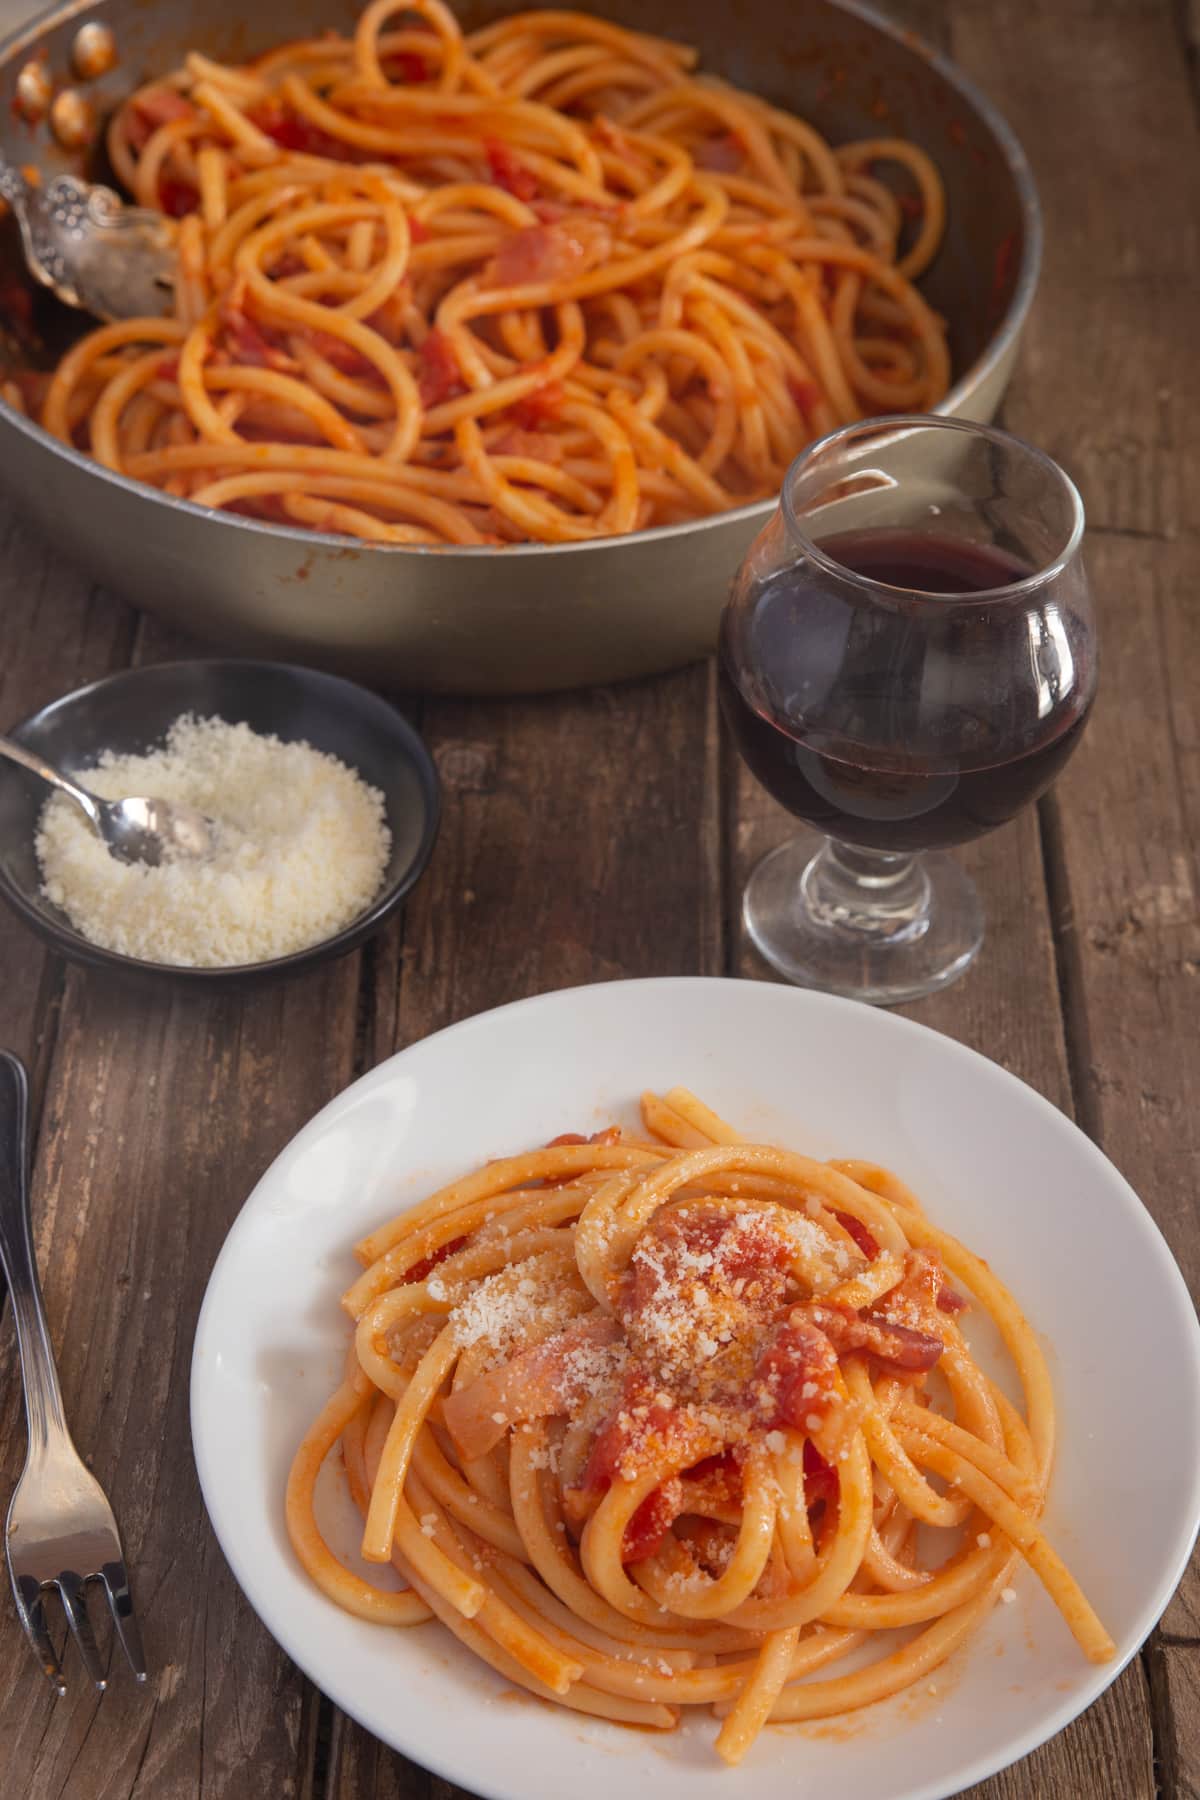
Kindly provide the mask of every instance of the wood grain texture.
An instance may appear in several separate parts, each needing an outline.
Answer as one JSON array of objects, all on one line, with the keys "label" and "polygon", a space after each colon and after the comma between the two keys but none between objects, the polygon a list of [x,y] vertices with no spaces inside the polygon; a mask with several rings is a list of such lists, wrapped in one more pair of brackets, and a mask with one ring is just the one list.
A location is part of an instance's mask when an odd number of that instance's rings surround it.
[{"label": "wood grain texture", "polygon": [[[153,1676],[149,1691],[140,1693],[118,1667],[112,1689],[98,1706],[68,1653],[69,1696],[56,1703],[28,1654],[10,1607],[0,1608],[0,1654],[14,1674],[0,1697],[0,1740],[5,1744],[5,1791],[29,1800],[213,1800],[269,1793],[302,1800],[309,1739],[310,1692],[241,1599],[206,1523],[190,1456],[187,1391],[193,1329],[207,1277],[226,1231],[256,1177],[296,1129],[351,1076],[357,973],[351,962],[279,988],[215,1001],[113,984],[75,970],[68,974],[58,1038],[49,1075],[34,1193],[37,1246],[69,1419],[120,1519]],[[25,1452],[14,1344],[6,1332],[0,1345],[0,1476],[6,1492],[15,1481]]]},{"label": "wood grain texture", "polygon": [[[977,1049],[1036,1087],[1057,1105],[1070,1111],[1070,1088],[1062,1023],[1057,1003],[1056,967],[1037,816],[1031,810],[1005,829],[957,853],[979,887],[988,919],[984,950],[964,978],[947,991],[898,1010]],[[797,833],[797,822],[772,801],[730,755],[730,780],[735,784],[737,815],[730,855],[732,892],[738,909],[745,880],[762,856]],[[777,979],[746,937],[739,913],[730,925],[735,938],[734,973],[754,978]],[[812,833],[814,850],[822,840]]]},{"label": "wood grain texture", "polygon": [[1196,1776],[1200,1765],[1200,1645],[1165,1641],[1160,1637],[1152,1644],[1147,1662],[1156,1720],[1161,1722],[1157,1740],[1161,1800],[1200,1800],[1200,1779]]},{"label": "wood grain texture", "polygon": [[[127,662],[137,621],[132,610],[92,587],[84,578],[64,569],[50,551],[21,527],[11,507],[0,502],[0,729],[8,730],[66,690],[102,676]],[[33,1120],[38,1118],[45,1072],[59,1010],[62,971],[7,908],[0,908],[0,969],[4,970],[3,1045],[19,1053],[31,1069]],[[4,767],[0,780],[24,780]]]},{"label": "wood grain texture", "polygon": [[[1079,1800],[1157,1800],[1160,1791],[1156,1783],[1146,1674],[1137,1659],[1102,1697],[1084,1714],[1038,1750],[986,1782],[963,1791],[958,1800]],[[1137,1741],[1131,1746],[1125,1741],[1131,1732]]]}]

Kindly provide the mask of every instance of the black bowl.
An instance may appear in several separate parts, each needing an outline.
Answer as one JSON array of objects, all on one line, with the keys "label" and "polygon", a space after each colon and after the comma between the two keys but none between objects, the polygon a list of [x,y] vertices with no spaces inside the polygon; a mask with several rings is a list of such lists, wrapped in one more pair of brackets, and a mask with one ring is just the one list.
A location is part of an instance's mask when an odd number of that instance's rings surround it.
[{"label": "black bowl", "polygon": [[156,748],[180,714],[219,718],[291,741],[302,739],[346,763],[383,794],[393,847],[381,890],[368,909],[340,932],[294,954],[260,963],[214,968],[159,964],[131,957],[91,944],[43,894],[34,849],[36,823],[48,791],[43,782],[0,759],[0,893],[20,917],[63,955],[96,968],[205,986],[238,985],[285,976],[349,952],[381,927],[399,907],[429,861],[440,817],[439,783],[432,760],[417,734],[390,703],[347,680],[301,667],[265,661],[224,659],[165,663],[119,673],[58,699],[12,730],[9,737],[65,771],[85,769],[105,750],[134,755]]}]

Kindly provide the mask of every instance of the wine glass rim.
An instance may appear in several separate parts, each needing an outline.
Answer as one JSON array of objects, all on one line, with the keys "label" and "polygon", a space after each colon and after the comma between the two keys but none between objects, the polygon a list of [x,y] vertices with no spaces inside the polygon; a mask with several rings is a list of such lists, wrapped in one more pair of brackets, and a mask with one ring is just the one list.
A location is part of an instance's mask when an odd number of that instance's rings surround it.
[{"label": "wine glass rim", "polygon": [[[1023,597],[1062,574],[1077,553],[1085,530],[1084,504],[1075,482],[1053,458],[1024,439],[993,425],[935,414],[899,414],[852,421],[813,441],[791,464],[783,481],[780,504],[790,530],[811,559],[828,571],[884,596],[912,595],[940,604],[989,604]],[[866,432],[879,437],[893,431],[901,433],[914,429],[957,432],[983,438],[1041,464],[1066,493],[1072,521],[1065,542],[1053,558],[1019,580],[994,587],[949,592],[899,586],[852,569],[824,550],[802,525],[793,502],[793,486],[808,467],[833,446]]]}]

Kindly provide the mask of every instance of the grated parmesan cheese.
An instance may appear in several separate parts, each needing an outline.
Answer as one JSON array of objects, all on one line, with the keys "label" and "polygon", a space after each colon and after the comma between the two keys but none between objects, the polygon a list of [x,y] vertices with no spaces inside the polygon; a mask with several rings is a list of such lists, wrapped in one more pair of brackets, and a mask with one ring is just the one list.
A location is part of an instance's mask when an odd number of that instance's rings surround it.
[{"label": "grated parmesan cheese", "polygon": [[42,810],[35,845],[45,895],[89,941],[122,954],[170,965],[215,968],[262,962],[297,952],[333,936],[366,909],[380,889],[391,846],[382,796],[347,765],[304,742],[289,743],[219,719],[184,715],[171,726],[163,747],[140,757],[107,754],[77,776],[104,799],[143,794],[192,805],[213,819],[218,830],[213,854],[200,862],[177,857],[156,867],[125,864],[115,859],[69,800],[55,795]]},{"label": "grated parmesan cheese", "polygon": [[537,1257],[518,1265],[505,1267],[483,1279],[453,1306],[451,1318],[455,1342],[461,1351],[485,1344],[487,1353],[482,1366],[488,1368],[527,1348],[567,1325],[578,1310],[578,1293],[573,1287],[564,1287],[557,1271]]}]

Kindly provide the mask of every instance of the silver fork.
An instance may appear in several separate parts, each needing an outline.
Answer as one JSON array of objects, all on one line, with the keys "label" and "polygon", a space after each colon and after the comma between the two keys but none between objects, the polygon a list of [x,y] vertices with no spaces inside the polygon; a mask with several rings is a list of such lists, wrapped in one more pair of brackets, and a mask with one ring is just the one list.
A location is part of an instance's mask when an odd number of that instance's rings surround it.
[{"label": "silver fork", "polygon": [[102,1488],[82,1463],[67,1428],[36,1269],[29,1208],[28,1085],[25,1069],[16,1055],[0,1050],[0,1260],[8,1283],[22,1370],[28,1433],[27,1460],[9,1507],[6,1532],[7,1559],[18,1615],[35,1654],[59,1695],[67,1691],[46,1621],[43,1592],[56,1588],[69,1626],[95,1688],[103,1690],[108,1680],[87,1613],[85,1587],[91,1580],[102,1583],[116,1632],[138,1682],[146,1680],[146,1666],[116,1520]]}]

